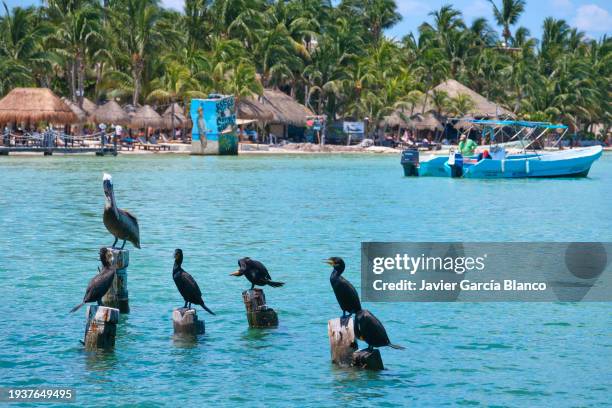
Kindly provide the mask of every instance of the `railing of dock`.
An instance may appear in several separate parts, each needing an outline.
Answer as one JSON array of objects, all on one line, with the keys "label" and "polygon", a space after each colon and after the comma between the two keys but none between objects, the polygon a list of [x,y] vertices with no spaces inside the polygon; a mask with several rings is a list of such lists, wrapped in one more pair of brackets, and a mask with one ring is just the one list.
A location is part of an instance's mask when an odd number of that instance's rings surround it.
[{"label": "railing of dock", "polygon": [[9,148],[35,150],[39,149],[42,151],[49,150],[60,151],[60,149],[69,149],[73,151],[82,149],[90,151],[98,149],[101,151],[108,150],[117,150],[117,138],[114,133],[99,132],[88,135],[72,135],[62,132],[54,130],[47,130],[43,132],[25,132],[21,134],[5,130],[2,135],[2,141],[0,147]]}]

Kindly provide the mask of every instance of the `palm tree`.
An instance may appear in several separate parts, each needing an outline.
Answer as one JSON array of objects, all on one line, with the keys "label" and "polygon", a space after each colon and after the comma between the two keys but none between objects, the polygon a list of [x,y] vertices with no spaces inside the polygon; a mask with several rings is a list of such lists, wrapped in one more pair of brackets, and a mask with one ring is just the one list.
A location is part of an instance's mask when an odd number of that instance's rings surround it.
[{"label": "palm tree", "polygon": [[504,38],[504,45],[505,47],[509,46],[512,35],[509,27],[516,24],[525,7],[525,0],[502,0],[502,6],[500,10],[493,0],[488,0],[493,7],[493,11],[494,17],[498,24],[503,27],[502,35]]},{"label": "palm tree", "polygon": [[444,112],[448,111],[451,106],[451,101],[447,92],[443,90],[436,90],[438,89],[432,91],[431,95],[432,101],[435,107],[436,112],[441,116]]},{"label": "palm tree", "polygon": [[475,104],[471,97],[467,94],[459,93],[458,95],[450,99],[449,107],[452,114],[459,116],[464,116],[470,113],[474,108]]},{"label": "palm tree", "polygon": [[[158,25],[161,15],[157,0],[125,0],[117,3],[117,7],[113,9],[114,19],[119,22],[116,26],[118,30],[116,34],[121,42],[122,50],[129,59],[130,70],[133,90],[132,95],[132,105],[139,105],[143,81],[143,75],[148,57],[153,54],[156,46],[166,39]],[[125,27],[130,27],[126,31]]]},{"label": "palm tree", "polygon": [[512,38],[512,34],[510,31],[510,27],[516,23],[525,9],[525,0],[502,0],[502,6],[500,10],[493,0],[489,0],[489,2],[493,7],[493,15],[498,24],[503,27],[502,36],[504,39],[504,47],[508,47]]},{"label": "palm tree", "polygon": [[36,78],[34,67],[44,67],[48,73],[51,64],[48,53],[43,52],[42,42],[44,38],[50,31],[48,25],[35,25],[35,10],[31,8],[26,9],[16,6],[11,13],[4,2],[5,15],[0,18],[0,84],[2,95],[15,86],[33,86],[39,79],[41,83],[43,78]]},{"label": "palm tree", "polygon": [[254,94],[259,95],[263,94],[263,88],[259,80],[257,79],[255,67],[248,60],[242,60],[234,67],[227,72],[226,77],[221,86],[221,90],[226,94],[234,95],[237,104],[239,103],[241,98],[254,96]]},{"label": "palm tree", "polygon": [[343,0],[340,5],[340,9],[348,13],[350,18],[357,18],[361,21],[362,27],[366,28],[374,43],[378,42],[382,37],[383,30],[391,28],[401,20],[401,15],[397,10],[397,6],[395,0]]},{"label": "palm tree", "polygon": [[189,68],[173,60],[166,61],[165,73],[160,77],[155,79],[151,82],[152,89],[147,96],[147,100],[152,101],[167,103],[194,97],[206,97],[207,93],[202,89],[199,82],[193,77]]},{"label": "palm tree", "polygon": [[84,95],[85,75],[88,57],[92,56],[96,48],[102,41],[99,22],[100,18],[100,10],[98,6],[87,1],[66,2],[59,0],[49,0],[48,5],[48,15],[53,24],[54,31],[48,39],[55,53],[63,57],[68,61],[72,99],[78,103],[79,107],[82,107]]}]

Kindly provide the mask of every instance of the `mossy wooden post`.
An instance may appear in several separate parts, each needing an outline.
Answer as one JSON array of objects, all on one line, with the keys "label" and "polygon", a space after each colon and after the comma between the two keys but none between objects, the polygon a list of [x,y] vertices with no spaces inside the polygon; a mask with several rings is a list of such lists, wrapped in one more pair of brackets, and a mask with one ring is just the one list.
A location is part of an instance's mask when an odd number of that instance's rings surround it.
[{"label": "mossy wooden post", "polygon": [[106,306],[116,308],[120,310],[120,313],[126,314],[130,312],[127,284],[127,268],[129,265],[129,251],[126,249],[118,249],[108,248],[113,254],[113,265],[116,269],[116,274],[111,287],[102,300],[103,304]]},{"label": "mossy wooden post", "polygon": [[196,310],[181,307],[174,309],[172,315],[174,331],[175,334],[181,334],[196,335],[205,333],[205,322],[198,319]]},{"label": "mossy wooden post", "polygon": [[87,318],[84,339],[84,345],[87,350],[106,349],[114,349],[116,332],[116,326],[119,320],[119,309],[95,305],[88,305],[86,312]]},{"label": "mossy wooden post", "polygon": [[336,318],[328,321],[328,335],[330,343],[331,358],[333,363],[342,367],[347,367],[352,365],[353,361],[353,354],[358,348],[355,338],[354,329],[354,323],[352,318],[347,317],[345,318]]},{"label": "mossy wooden post", "polygon": [[271,308],[266,305],[265,295],[262,289],[256,288],[242,292],[243,300],[245,305],[248,323],[250,328],[272,328],[278,326],[278,318],[276,312]]},{"label": "mossy wooden post", "polygon": [[382,370],[384,367],[379,349],[375,349],[371,352],[366,349],[359,350],[355,336],[354,327],[354,321],[352,317],[330,319],[328,322],[328,333],[330,344],[331,358],[333,363],[341,367],[354,367],[373,370]]}]

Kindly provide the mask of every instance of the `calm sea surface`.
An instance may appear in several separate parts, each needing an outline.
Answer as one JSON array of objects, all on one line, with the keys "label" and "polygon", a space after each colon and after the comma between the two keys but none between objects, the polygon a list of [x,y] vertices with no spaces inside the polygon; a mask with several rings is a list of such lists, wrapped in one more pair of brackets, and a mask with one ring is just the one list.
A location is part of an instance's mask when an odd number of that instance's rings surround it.
[{"label": "calm sea surface", "polygon": [[[236,406],[240,404],[264,406],[395,406],[399,405],[606,406],[612,394],[612,316],[609,304],[602,303],[366,304],[384,323],[393,342],[406,346],[406,351],[382,349],[386,370],[379,373],[339,369],[331,365],[326,321],[341,314],[329,284],[330,268],[320,260],[339,255],[347,261],[346,277],[359,287],[360,241],[612,241],[612,158],[609,154],[595,163],[589,178],[570,180],[516,180],[486,181],[403,177],[398,157],[365,156],[151,157],[0,157],[0,386],[75,386],[78,406],[196,406]],[[112,173],[119,207],[131,209],[140,219],[142,250],[131,249],[128,279],[131,313],[120,321],[114,353],[86,353],[81,346],[85,312],[67,313],[81,299],[89,279],[96,273],[98,248],[114,241],[102,224],[102,171]],[[174,248],[185,250],[184,268],[196,277],[215,316],[198,313],[206,319],[207,334],[194,343],[173,340],[171,310],[183,303],[171,278]],[[279,312],[280,328],[266,331],[248,330],[241,294],[249,282],[227,275],[237,268],[237,259],[248,255],[265,263],[274,279],[287,282],[283,289],[265,288],[269,304]]]}]

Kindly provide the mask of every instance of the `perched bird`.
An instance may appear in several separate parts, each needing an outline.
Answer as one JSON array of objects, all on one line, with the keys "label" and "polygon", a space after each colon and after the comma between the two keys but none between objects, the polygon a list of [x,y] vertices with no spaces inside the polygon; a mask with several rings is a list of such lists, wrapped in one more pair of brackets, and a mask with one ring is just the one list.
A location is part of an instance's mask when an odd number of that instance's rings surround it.
[{"label": "perched bird", "polygon": [[96,301],[98,305],[101,305],[101,300],[112,285],[116,270],[116,268],[112,266],[113,260],[113,253],[107,248],[104,247],[100,249],[100,260],[103,267],[96,276],[91,279],[86,290],[86,292],[82,302],[78,305],[71,309],[71,313],[76,311],[86,303]]},{"label": "perched bird", "polygon": [[104,173],[103,178],[103,185],[105,197],[105,204],[103,218],[104,223],[107,229],[115,238],[115,240],[112,246],[114,249],[119,239],[123,240],[122,250],[124,248],[126,240],[131,242],[136,248],[140,248],[139,227],[137,218],[125,210],[119,209],[116,204],[113,188],[111,175]]},{"label": "perched bird", "polygon": [[240,276],[244,275],[252,284],[251,289],[254,289],[255,285],[262,286],[268,285],[274,287],[279,287],[285,284],[281,282],[272,281],[269,273],[265,266],[260,262],[246,257],[238,260],[239,270],[229,274],[233,276]]},{"label": "perched bird", "polygon": [[178,290],[184,299],[185,301],[185,308],[189,307],[190,309],[192,303],[202,306],[209,314],[216,315],[205,304],[203,300],[201,291],[195,279],[188,273],[182,269],[183,253],[181,249],[176,249],[174,253],[175,262],[173,267],[172,276]]},{"label": "perched bird", "polygon": [[391,343],[384,327],[380,321],[370,312],[364,309],[357,312],[355,316],[354,328],[355,336],[359,339],[366,342],[368,345],[368,350],[372,351],[374,347],[381,347],[388,346],[397,349],[404,349],[404,347],[397,345]]},{"label": "perched bird", "polygon": [[346,317],[346,313],[348,312],[349,316],[361,310],[361,306],[359,296],[353,285],[347,280],[341,276],[345,269],[345,264],[342,258],[338,257],[332,257],[324,261],[333,267],[333,270],[330,276],[330,282],[338,302],[343,312],[343,318]]}]

